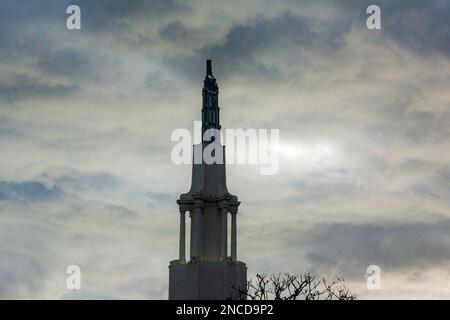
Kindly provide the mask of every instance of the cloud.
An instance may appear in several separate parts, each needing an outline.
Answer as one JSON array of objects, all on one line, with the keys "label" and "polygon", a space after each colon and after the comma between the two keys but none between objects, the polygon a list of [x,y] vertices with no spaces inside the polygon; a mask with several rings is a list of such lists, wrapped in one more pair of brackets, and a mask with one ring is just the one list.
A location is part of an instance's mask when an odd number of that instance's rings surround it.
[{"label": "cloud", "polygon": [[[83,298],[102,299],[115,298],[162,298],[167,295],[164,281],[167,261],[170,258],[157,242],[152,241],[154,235],[159,234],[162,242],[172,243],[171,231],[165,224],[167,213],[161,202],[166,194],[162,193],[148,194],[138,188],[133,188],[130,182],[105,172],[85,172],[68,168],[54,168],[35,176],[40,181],[10,182],[0,182],[0,242],[4,243],[8,242],[8,246],[0,247],[0,252],[3,258],[0,264],[0,298]],[[82,272],[82,291],[75,293],[66,288],[66,267],[72,264],[80,265]],[[150,288],[145,288],[144,283],[151,283]],[[117,243],[117,237],[125,238]],[[149,265],[152,271],[150,276],[148,272]]]},{"label": "cloud", "polygon": [[[421,56],[427,56],[437,54],[446,56],[448,58],[450,51],[449,43],[450,31],[446,12],[450,9],[448,1],[444,0],[433,0],[425,2],[421,1],[397,1],[381,0],[376,3],[381,9],[382,34],[388,37],[393,41],[404,48]],[[356,23],[360,23],[364,26],[367,18],[366,9],[368,6],[375,3],[369,1],[361,1],[349,0],[340,2],[336,5],[341,15],[351,15]]]},{"label": "cloud", "polygon": [[[241,76],[263,78],[270,80],[277,80],[283,75],[288,74],[292,65],[307,64],[311,52],[320,53],[321,55],[338,50],[345,45],[346,36],[350,30],[351,23],[345,20],[338,24],[335,20],[328,23],[323,20],[299,17],[286,10],[282,15],[271,18],[263,17],[258,17],[248,22],[232,26],[222,41],[204,46],[198,49],[194,56],[187,59],[184,57],[166,58],[166,64],[182,70],[187,76],[199,79],[198,70],[202,68],[206,58],[213,59],[216,71],[225,79],[237,73]],[[174,42],[179,42],[190,38],[195,31],[188,28],[178,21],[174,21],[161,31],[162,38]],[[267,54],[273,59],[266,59]]]},{"label": "cloud", "polygon": [[426,269],[438,265],[444,266],[450,259],[450,240],[448,233],[450,226],[449,219],[435,223],[395,223],[349,224],[344,223],[326,224],[319,224],[309,231],[305,238],[311,248],[307,256],[314,268],[331,268],[337,266],[341,272],[353,277],[362,275],[368,266],[373,264],[378,265],[388,273],[399,269],[416,268]]},{"label": "cloud", "polygon": [[4,102],[13,104],[18,101],[33,98],[41,98],[46,99],[51,98],[55,98],[75,93],[80,90],[77,84],[49,83],[42,83],[41,80],[36,79],[32,79],[25,75],[18,75],[11,81],[0,83],[0,99]]},{"label": "cloud", "polygon": [[[248,264],[249,272],[301,272],[307,270],[327,273],[336,264],[340,274],[354,279],[363,274],[367,263],[378,263],[388,270],[389,277],[404,297],[415,297],[415,292],[436,297],[448,296],[434,286],[438,279],[412,288],[402,271],[414,266],[417,280],[445,273],[449,245],[444,230],[449,228],[449,133],[448,20],[444,18],[449,3],[444,1],[381,1],[383,31],[372,31],[365,28],[367,1],[277,1],[261,5],[261,1],[194,1],[78,1],[82,11],[82,31],[70,31],[65,28],[65,10],[70,1],[2,1],[0,5],[0,169],[0,256],[0,296],[26,298],[165,298],[167,294],[167,263],[177,255],[178,211],[174,199],[188,188],[192,168],[170,163],[171,133],[175,128],[190,127],[200,115],[204,60],[211,57],[220,88],[221,121],[224,128],[279,128],[282,150],[279,175],[262,177],[253,166],[227,166],[229,189],[242,200],[239,216],[239,256]],[[78,295],[65,289],[65,269],[70,263],[82,266],[85,287]],[[379,294],[386,297],[399,293],[391,288]]]},{"label": "cloud", "polygon": [[448,1],[436,0],[425,3],[418,1],[406,4],[392,6],[386,2],[386,6],[383,11],[386,15],[385,32],[395,41],[420,55],[442,54],[450,58],[450,27],[448,23],[447,13],[450,9],[450,5]]},{"label": "cloud", "polygon": [[[174,0],[167,0],[169,1],[159,0],[148,1],[142,0],[133,0],[125,2],[118,0],[109,0],[107,5],[100,4],[87,0],[82,0],[77,2],[86,14],[86,29],[90,31],[104,32],[108,32],[112,31],[118,33],[123,33],[133,27],[137,19],[141,18],[152,19],[157,19],[167,15],[176,14],[181,14],[192,11],[187,4]],[[141,13],[145,12],[145,16]]]},{"label": "cloud", "polygon": [[175,21],[170,23],[166,26],[160,30],[160,34],[162,38],[162,39],[167,40],[173,42],[177,42],[184,41],[189,42],[190,32],[186,26],[180,21]]},{"label": "cloud", "polygon": [[0,200],[27,201],[25,202],[46,201],[53,201],[62,199],[64,196],[64,192],[60,189],[54,186],[49,188],[40,182],[34,181],[27,181],[18,183],[10,182],[0,181]]},{"label": "cloud", "polygon": [[62,175],[58,175],[60,170],[45,172],[40,175],[43,179],[52,181],[52,183],[65,190],[70,190],[74,192],[81,191],[97,192],[117,188],[122,182],[120,178],[108,172],[82,172],[75,170],[71,170],[65,169],[62,173]]},{"label": "cloud", "polygon": [[89,58],[89,53],[73,49],[66,48],[53,52],[48,52],[50,54],[42,55],[37,59],[36,66],[45,74],[51,76],[56,76],[63,75],[71,77],[83,75],[84,76],[89,75],[92,70],[93,72],[93,66]]},{"label": "cloud", "polygon": [[41,264],[39,260],[29,256],[19,254],[19,253],[1,248],[0,253],[3,258],[0,262],[0,297],[7,298],[11,298],[23,296],[30,296],[39,291],[43,284],[43,279],[46,274],[45,267]]}]

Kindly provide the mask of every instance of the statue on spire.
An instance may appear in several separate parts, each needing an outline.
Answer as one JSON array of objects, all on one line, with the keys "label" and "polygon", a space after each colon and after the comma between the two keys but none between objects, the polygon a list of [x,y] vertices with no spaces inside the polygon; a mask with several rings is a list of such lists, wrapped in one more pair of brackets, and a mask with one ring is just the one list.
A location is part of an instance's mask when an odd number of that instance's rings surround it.
[{"label": "statue on spire", "polygon": [[213,76],[212,73],[212,64],[210,59],[209,59],[205,62],[207,63],[206,76]]}]

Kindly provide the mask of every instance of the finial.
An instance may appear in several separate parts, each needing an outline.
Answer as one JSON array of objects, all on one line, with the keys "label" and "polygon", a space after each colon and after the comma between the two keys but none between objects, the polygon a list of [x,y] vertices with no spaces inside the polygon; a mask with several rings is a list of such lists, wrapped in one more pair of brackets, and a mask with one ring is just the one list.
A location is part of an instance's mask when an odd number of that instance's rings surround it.
[{"label": "finial", "polygon": [[207,76],[210,75],[212,76],[212,64],[210,59],[209,58],[206,62],[206,74]]}]

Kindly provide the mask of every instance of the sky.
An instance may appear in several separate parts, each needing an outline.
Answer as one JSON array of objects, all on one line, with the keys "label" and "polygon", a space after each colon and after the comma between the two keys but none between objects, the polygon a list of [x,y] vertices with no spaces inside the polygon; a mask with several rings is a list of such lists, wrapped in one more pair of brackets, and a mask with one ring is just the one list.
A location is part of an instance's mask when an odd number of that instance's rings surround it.
[{"label": "sky", "polygon": [[[249,277],[262,272],[312,273],[322,277],[344,277],[346,286],[358,293],[360,299],[448,299],[450,292],[450,59],[450,0],[418,1],[275,1],[77,0],[1,0],[0,13],[0,299],[167,299],[169,261],[177,258],[179,217],[176,199],[190,187],[190,165],[173,165],[171,133],[178,128],[193,130],[193,120],[200,120],[202,80],[205,74],[205,59],[212,59],[214,74],[220,86],[221,127],[226,128],[280,129],[280,165],[278,175],[261,175],[258,165],[228,165],[227,188],[242,201],[238,217],[238,258],[247,264]],[[82,290],[66,289],[66,267],[78,264],[82,277]],[[66,7],[76,3],[81,9],[81,30],[66,29]],[[382,30],[368,30],[366,8],[373,3],[381,7]],[[373,264],[381,269],[381,289],[371,291],[366,284],[366,269]]]}]

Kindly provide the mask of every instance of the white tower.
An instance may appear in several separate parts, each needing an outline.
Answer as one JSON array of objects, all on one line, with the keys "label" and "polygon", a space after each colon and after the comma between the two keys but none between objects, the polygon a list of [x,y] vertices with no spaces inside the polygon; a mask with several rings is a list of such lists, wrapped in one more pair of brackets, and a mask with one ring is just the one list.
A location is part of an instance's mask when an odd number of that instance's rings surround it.
[{"label": "white tower", "polygon": [[[206,164],[203,160],[198,164],[193,164],[191,188],[189,192],[181,195],[177,202],[179,206],[180,220],[179,259],[170,262],[169,271],[169,299],[173,300],[188,299],[192,300],[201,299],[225,299],[237,297],[238,292],[236,288],[245,288],[246,284],[247,269],[245,263],[237,261],[237,215],[239,203],[238,198],[228,192],[226,184],[225,157],[225,147],[222,146],[224,160],[220,163]],[[219,91],[216,80],[212,73],[211,60],[207,60],[203,92],[202,123],[202,134],[209,129],[220,130],[218,98]],[[189,260],[186,262],[186,226],[185,221],[187,211],[191,220],[190,239],[190,251]],[[231,251],[228,247],[228,214],[231,214]],[[210,141],[203,141],[198,145],[194,145],[194,153],[199,150],[203,151]]]}]

